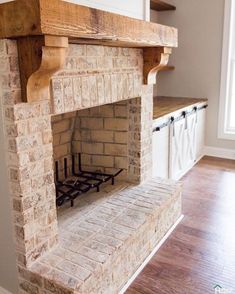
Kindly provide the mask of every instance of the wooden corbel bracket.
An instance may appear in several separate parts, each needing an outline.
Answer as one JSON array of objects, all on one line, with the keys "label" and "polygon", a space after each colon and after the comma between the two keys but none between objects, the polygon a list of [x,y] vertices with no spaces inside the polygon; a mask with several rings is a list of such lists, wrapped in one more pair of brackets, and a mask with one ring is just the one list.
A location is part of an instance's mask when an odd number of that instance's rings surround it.
[{"label": "wooden corbel bracket", "polygon": [[155,84],[156,84],[156,79],[158,71],[162,70],[168,63],[170,54],[172,53],[172,49],[168,47],[153,47],[149,48],[144,48],[143,50],[144,64],[144,84],[148,85]]},{"label": "wooden corbel bracket", "polygon": [[24,102],[31,102],[45,100],[50,100],[50,80],[53,75],[58,71],[63,68],[67,52],[68,44],[68,38],[66,37],[50,36],[46,35],[44,36],[36,36],[24,37],[17,39],[19,62],[20,74],[21,78],[22,100]]}]

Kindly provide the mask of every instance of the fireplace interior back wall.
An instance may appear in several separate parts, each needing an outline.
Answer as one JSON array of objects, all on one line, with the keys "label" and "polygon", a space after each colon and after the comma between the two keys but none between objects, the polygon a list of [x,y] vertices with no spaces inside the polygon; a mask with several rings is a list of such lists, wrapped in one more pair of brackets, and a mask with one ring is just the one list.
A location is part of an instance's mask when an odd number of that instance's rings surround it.
[{"label": "fireplace interior back wall", "polygon": [[63,177],[63,166],[64,158],[68,158],[68,170],[71,174],[71,156],[81,153],[82,164],[82,168],[94,172],[115,173],[122,168],[123,170],[119,177],[121,179],[126,179],[128,172],[128,133],[130,126],[128,110],[128,100],[120,102],[92,108],[55,116],[52,117],[53,143],[53,151],[54,161],[59,163],[60,177]]}]

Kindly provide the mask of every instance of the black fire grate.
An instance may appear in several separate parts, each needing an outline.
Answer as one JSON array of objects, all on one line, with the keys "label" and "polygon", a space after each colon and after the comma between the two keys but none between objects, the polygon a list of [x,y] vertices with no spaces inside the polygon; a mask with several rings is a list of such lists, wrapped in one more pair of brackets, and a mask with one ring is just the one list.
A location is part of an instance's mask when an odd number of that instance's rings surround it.
[{"label": "black fire grate", "polygon": [[106,182],[111,181],[112,185],[114,185],[115,177],[119,175],[124,169],[120,169],[116,174],[110,174],[98,172],[93,172],[82,170],[81,153],[76,156],[72,155],[72,166],[71,175],[68,175],[68,162],[67,158],[64,158],[63,166],[64,180],[62,182],[59,178],[59,165],[58,160],[55,164],[55,173],[56,195],[56,202],[57,206],[61,206],[65,203],[69,201],[71,202],[71,207],[75,206],[74,205],[74,200],[79,196],[95,188],[99,193],[101,184]]}]

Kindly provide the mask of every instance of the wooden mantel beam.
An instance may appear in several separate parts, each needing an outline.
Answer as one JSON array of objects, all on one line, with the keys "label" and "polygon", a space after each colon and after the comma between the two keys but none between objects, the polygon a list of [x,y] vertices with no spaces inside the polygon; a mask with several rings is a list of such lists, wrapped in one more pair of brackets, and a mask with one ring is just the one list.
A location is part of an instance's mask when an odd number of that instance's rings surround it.
[{"label": "wooden mantel beam", "polygon": [[135,19],[128,17],[95,9],[58,0],[16,0],[8,3],[0,4],[0,38],[17,38],[27,36],[45,35],[62,36],[67,37],[73,42],[82,42],[108,45],[126,47],[160,47],[164,46],[171,47],[177,47],[177,29],[162,25]]}]

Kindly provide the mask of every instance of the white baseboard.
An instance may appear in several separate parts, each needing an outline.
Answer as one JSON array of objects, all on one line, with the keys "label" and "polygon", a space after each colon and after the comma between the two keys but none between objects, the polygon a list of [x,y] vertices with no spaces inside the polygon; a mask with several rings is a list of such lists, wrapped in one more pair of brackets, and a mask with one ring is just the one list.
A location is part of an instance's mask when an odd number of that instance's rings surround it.
[{"label": "white baseboard", "polygon": [[150,255],[149,255],[138,269],[121,290],[119,293],[120,294],[124,294],[136,278],[141,272],[160,248],[163,244],[168,238],[174,230],[179,223],[181,222],[184,217],[184,215],[181,215],[180,217],[175,223],[169,230],[166,234],[153,250]]},{"label": "white baseboard", "polygon": [[5,289],[0,286],[0,293],[3,294],[12,294],[12,293]]},{"label": "white baseboard", "polygon": [[219,158],[230,159],[235,160],[235,149],[230,149],[218,148],[209,146],[205,146],[204,149],[204,154],[208,156],[218,157]]}]

